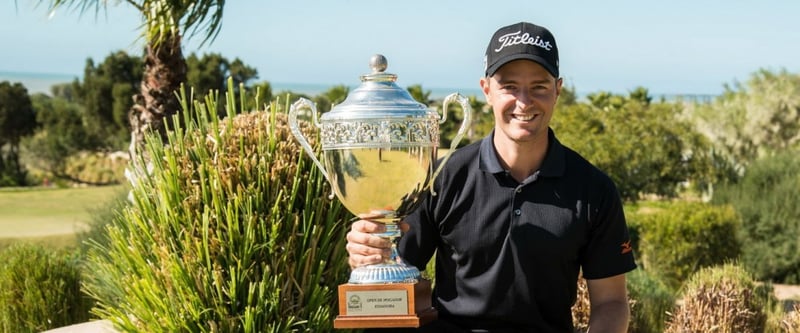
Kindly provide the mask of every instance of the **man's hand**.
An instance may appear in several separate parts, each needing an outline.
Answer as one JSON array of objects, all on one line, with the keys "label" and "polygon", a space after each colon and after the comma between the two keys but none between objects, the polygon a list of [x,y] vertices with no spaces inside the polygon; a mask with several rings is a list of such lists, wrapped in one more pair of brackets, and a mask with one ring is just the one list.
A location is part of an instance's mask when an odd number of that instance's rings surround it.
[{"label": "man's hand", "polygon": [[351,227],[351,231],[346,236],[347,242],[346,249],[349,255],[349,264],[352,269],[361,266],[380,263],[391,257],[391,243],[388,239],[373,235],[370,233],[378,233],[385,232],[386,228],[385,224],[368,220],[368,218],[374,218],[374,216],[358,216],[363,219],[354,222]]}]

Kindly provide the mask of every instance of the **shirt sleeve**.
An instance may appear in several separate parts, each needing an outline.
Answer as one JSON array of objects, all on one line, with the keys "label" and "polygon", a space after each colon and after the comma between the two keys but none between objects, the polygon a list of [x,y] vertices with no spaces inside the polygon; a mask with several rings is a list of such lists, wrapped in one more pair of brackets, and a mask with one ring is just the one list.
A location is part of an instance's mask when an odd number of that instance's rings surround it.
[{"label": "shirt sleeve", "polygon": [[581,261],[583,276],[588,279],[600,279],[626,273],[636,268],[628,230],[621,200],[616,187],[609,178],[605,177],[597,196],[589,201],[590,222],[588,241],[582,252]]}]

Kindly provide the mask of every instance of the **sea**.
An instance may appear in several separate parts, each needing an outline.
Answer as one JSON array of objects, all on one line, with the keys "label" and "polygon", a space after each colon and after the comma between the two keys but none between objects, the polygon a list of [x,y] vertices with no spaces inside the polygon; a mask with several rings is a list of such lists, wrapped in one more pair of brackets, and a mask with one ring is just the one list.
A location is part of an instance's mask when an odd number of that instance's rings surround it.
[{"label": "sea", "polygon": [[77,76],[65,74],[43,73],[15,72],[7,71],[0,71],[0,82],[8,82],[12,84],[19,83],[26,87],[29,95],[40,93],[51,95],[51,87],[56,84],[69,83],[76,79],[80,79]]},{"label": "sea", "polygon": [[[50,95],[52,85],[71,82],[76,79],[82,79],[78,76],[66,74],[42,73],[17,72],[0,70],[0,82],[8,81],[12,83],[19,82],[27,88],[29,94],[41,93]],[[269,81],[274,95],[289,91],[310,96],[316,96],[339,84],[298,83],[275,82]],[[650,92],[654,102],[663,100],[671,102],[675,101],[709,103],[715,99],[718,95],[700,94],[661,94]],[[431,92],[429,97],[434,100],[440,100],[448,95],[456,92],[466,96],[476,96],[483,101],[483,94],[479,88],[455,88],[429,87],[422,84],[423,89]],[[581,102],[586,100],[586,93],[578,92],[578,98]],[[359,85],[350,85],[351,91]]]},{"label": "sea", "polygon": [[[39,93],[50,95],[52,86],[57,84],[68,83],[81,78],[75,75],[46,73],[13,72],[9,71],[0,71],[0,82],[8,81],[13,84],[18,82],[25,86],[30,95]],[[278,82],[269,81],[272,88],[273,94],[289,91],[310,96],[315,96],[326,91],[337,84],[296,83]],[[457,92],[465,96],[483,96],[479,88],[469,89],[427,87],[423,84],[423,89],[431,92],[430,99],[442,99],[448,95]],[[350,86],[351,91],[358,87],[356,85]]]}]

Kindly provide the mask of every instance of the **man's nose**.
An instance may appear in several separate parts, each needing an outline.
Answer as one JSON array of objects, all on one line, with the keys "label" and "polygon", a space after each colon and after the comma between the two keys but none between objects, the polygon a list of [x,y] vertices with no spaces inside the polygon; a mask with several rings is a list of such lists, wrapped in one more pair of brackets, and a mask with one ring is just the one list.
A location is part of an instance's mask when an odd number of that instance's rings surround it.
[{"label": "man's nose", "polygon": [[517,104],[521,109],[525,109],[527,107],[531,104],[531,98],[530,94],[527,90],[523,89],[517,94],[516,98]]}]

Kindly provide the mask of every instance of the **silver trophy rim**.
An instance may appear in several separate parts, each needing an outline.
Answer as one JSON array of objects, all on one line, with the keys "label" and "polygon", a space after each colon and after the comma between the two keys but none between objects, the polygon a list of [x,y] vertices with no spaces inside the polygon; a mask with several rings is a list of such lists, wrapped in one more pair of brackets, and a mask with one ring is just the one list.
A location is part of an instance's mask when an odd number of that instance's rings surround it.
[{"label": "silver trophy rim", "polygon": [[421,279],[420,271],[416,267],[402,263],[395,263],[387,264],[383,263],[357,267],[351,271],[349,283],[356,284],[394,283],[411,282],[416,282]]}]

